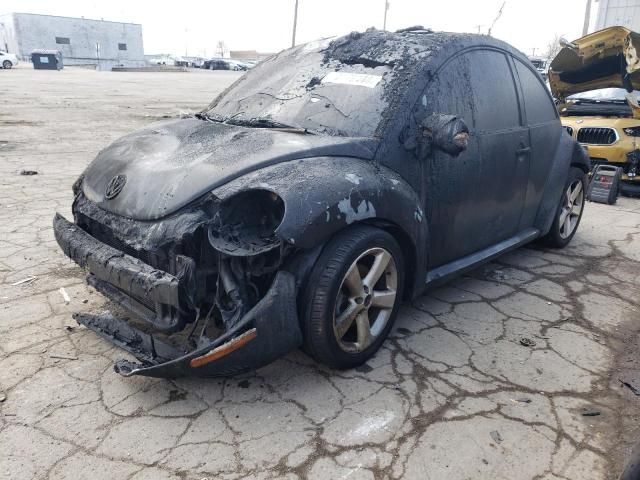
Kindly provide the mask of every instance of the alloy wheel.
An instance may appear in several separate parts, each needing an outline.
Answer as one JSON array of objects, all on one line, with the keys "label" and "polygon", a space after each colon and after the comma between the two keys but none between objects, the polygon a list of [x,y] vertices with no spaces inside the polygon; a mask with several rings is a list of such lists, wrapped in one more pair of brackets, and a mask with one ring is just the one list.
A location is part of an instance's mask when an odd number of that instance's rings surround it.
[{"label": "alloy wheel", "polygon": [[336,301],[333,326],[335,336],[338,344],[343,351],[350,353],[360,353],[372,344],[381,334],[390,319],[397,297],[398,274],[396,264],[391,254],[383,248],[371,248],[360,255],[351,265],[344,276]]},{"label": "alloy wheel", "polygon": [[560,237],[563,239],[570,237],[574,232],[577,227],[584,204],[584,192],[582,180],[576,180],[570,184],[565,193],[562,208],[559,219]]}]

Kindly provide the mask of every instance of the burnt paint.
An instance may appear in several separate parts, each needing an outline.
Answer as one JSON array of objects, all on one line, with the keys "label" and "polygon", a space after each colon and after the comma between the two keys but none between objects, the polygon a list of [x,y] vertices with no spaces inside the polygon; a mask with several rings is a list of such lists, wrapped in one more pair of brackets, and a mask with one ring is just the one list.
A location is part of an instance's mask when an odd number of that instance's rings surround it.
[{"label": "burnt paint", "polygon": [[[419,197],[406,181],[395,172],[385,167],[364,160],[329,157],[321,157],[294,161],[272,166],[252,173],[213,190],[212,194],[223,201],[247,189],[263,189],[275,192],[285,203],[285,214],[275,233],[284,241],[303,250],[310,249],[323,244],[337,232],[356,222],[372,223],[385,220],[387,226],[398,226],[411,241],[414,252],[406,252],[408,257],[416,258],[415,272],[422,276],[426,270],[426,249],[419,247],[427,245],[427,223],[424,219]],[[422,288],[423,280],[418,280],[417,285]]]},{"label": "burnt paint", "polygon": [[[84,174],[82,189],[94,216],[109,220],[122,237],[134,236],[129,241],[153,249],[173,234],[198,228],[212,218],[220,203],[253,188],[276,193],[285,203],[285,214],[275,234],[298,255],[314,251],[314,258],[324,242],[336,232],[360,221],[402,232],[415,261],[415,296],[423,290],[429,268],[488,246],[506,244],[520,232],[547,231],[554,217],[570,164],[584,165],[584,153],[568,136],[560,135],[551,166],[536,173],[534,193],[541,199],[527,202],[530,154],[518,153],[549,139],[531,134],[522,95],[513,68],[513,59],[529,64],[525,56],[503,43],[486,36],[409,31],[395,34],[370,31],[341,38],[325,47],[323,62],[335,71],[364,72],[374,69],[385,72],[381,85],[384,106],[373,138],[353,138],[336,135],[311,135],[260,128],[247,128],[193,118],[154,125],[121,139],[100,153]],[[469,88],[472,76],[490,73],[481,63],[471,69],[468,61],[454,68],[451,81],[434,88],[444,68],[451,59],[478,51],[493,52],[506,62],[496,75],[515,84],[517,119],[506,121],[499,104],[505,100],[499,92],[488,96]],[[469,147],[457,157],[440,148],[425,156],[406,146],[412,137],[424,136],[425,120],[434,115],[456,115],[469,126]],[[143,374],[162,376],[186,373],[183,360],[137,370]],[[291,310],[276,281],[258,304]],[[106,201],[103,194],[110,179],[118,175],[127,175],[127,184],[115,199]],[[312,76],[302,79],[295,91],[312,92],[324,85]],[[505,189],[484,191],[476,182],[498,175]],[[447,109],[436,108],[438,98],[454,98],[462,113],[454,105]],[[267,351],[284,353],[285,347],[255,351],[256,356],[271,357]],[[478,126],[483,114],[497,125]],[[562,131],[558,121],[554,118],[548,132]],[[521,215],[525,209],[536,210],[536,215]],[[298,47],[297,55],[304,55],[304,47]],[[210,106],[213,110],[225,93]],[[234,333],[229,331],[214,344]],[[234,358],[239,368],[244,360]]]},{"label": "burnt paint", "polygon": [[545,235],[551,228],[555,216],[560,204],[566,185],[571,166],[581,169],[586,175],[590,170],[590,159],[583,147],[566,135],[561,135],[558,150],[547,176],[543,195],[537,209],[534,225]]},{"label": "burnt paint", "polygon": [[53,221],[54,232],[57,242],[66,254],[82,267],[85,267],[100,279],[127,290],[139,297],[149,298],[153,301],[171,305],[178,306],[178,293],[179,279],[169,273],[155,269],[140,260],[115,249],[98,241],[78,227],[57,214]]},{"label": "burnt paint", "polygon": [[[291,133],[261,128],[247,128],[191,118],[159,123],[121,138],[102,151],[84,172],[83,191],[88,199],[104,210],[136,220],[155,220],[171,214],[215,188],[243,175],[267,166],[295,159],[326,155],[371,159],[377,142],[371,139],[360,139]],[[126,175],[128,181],[118,196],[110,200],[105,195],[108,184],[116,175]]]},{"label": "burnt paint", "polygon": [[[265,295],[238,323],[233,329],[202,347],[164,362],[145,362],[144,354],[139,351],[135,342],[122,342],[121,347],[129,351],[145,363],[137,364],[124,360],[118,361],[114,367],[118,373],[125,375],[142,375],[156,377],[172,378],[186,376],[196,376],[209,377],[233,375],[262,367],[300,346],[302,342],[302,334],[299,326],[296,309],[296,283],[294,275],[288,272],[282,271],[277,274],[271,287]],[[190,367],[190,361],[211,351],[245,332],[248,328],[256,328],[257,338],[245,346],[218,360],[197,368]],[[104,328],[91,322],[90,317],[83,317],[81,323],[105,336]],[[106,336],[118,336],[117,324],[110,325]]]}]

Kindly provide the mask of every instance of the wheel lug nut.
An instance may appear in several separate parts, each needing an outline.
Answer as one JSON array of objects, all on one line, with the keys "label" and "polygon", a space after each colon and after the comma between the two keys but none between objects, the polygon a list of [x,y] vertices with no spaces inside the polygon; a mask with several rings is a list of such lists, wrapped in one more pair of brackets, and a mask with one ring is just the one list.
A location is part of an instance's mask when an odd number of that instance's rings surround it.
[{"label": "wheel lug nut", "polygon": [[362,297],[358,297],[354,299],[357,304],[362,304],[364,300],[363,299]]}]

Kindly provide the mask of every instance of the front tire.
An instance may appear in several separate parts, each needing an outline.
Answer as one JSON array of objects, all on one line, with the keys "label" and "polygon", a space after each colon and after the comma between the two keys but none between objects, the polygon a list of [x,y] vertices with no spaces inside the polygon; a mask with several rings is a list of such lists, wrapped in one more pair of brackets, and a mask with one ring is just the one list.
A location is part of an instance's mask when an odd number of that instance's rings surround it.
[{"label": "front tire", "polygon": [[302,309],[301,316],[304,335],[304,350],[315,359],[331,367],[341,369],[353,368],[366,362],[379,349],[393,326],[402,297],[404,282],[404,262],[399,245],[390,234],[377,228],[362,225],[349,228],[341,232],[329,241],[312,270],[302,297]]},{"label": "front tire", "polygon": [[11,61],[7,60],[6,59],[3,63],[3,68],[6,69],[11,69],[13,65]]},{"label": "front tire", "polygon": [[568,178],[561,201],[549,233],[542,240],[544,245],[553,248],[563,248],[570,243],[577,230],[581,220],[585,205],[587,186],[587,175],[579,168],[575,167],[571,167]]}]

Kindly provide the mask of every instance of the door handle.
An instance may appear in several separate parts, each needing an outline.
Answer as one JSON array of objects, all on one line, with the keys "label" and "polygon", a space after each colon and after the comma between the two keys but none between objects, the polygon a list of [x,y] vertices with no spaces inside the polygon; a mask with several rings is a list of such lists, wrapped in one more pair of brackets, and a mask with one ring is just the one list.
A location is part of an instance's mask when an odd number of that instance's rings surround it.
[{"label": "door handle", "polygon": [[529,154],[531,150],[531,148],[529,147],[524,147],[516,150],[516,155],[520,155]]}]

